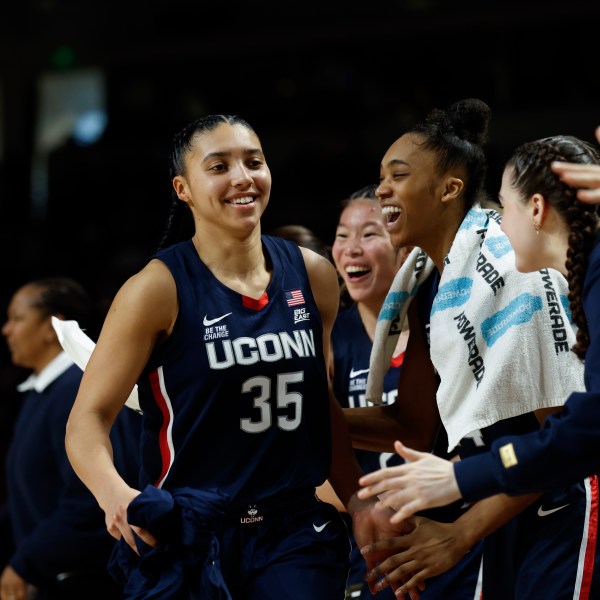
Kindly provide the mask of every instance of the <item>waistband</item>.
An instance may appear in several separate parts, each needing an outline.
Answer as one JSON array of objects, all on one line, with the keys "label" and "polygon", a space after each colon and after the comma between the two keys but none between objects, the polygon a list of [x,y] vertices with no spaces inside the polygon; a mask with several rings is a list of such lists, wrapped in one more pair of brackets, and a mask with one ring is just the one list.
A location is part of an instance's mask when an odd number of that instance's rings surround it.
[{"label": "waistband", "polygon": [[258,524],[265,521],[265,519],[271,519],[288,514],[296,509],[301,507],[305,508],[319,501],[316,495],[314,487],[309,489],[297,490],[281,492],[274,495],[251,502],[247,505],[236,510],[232,510],[227,517],[227,522],[231,524],[235,523],[244,525],[253,524]]}]

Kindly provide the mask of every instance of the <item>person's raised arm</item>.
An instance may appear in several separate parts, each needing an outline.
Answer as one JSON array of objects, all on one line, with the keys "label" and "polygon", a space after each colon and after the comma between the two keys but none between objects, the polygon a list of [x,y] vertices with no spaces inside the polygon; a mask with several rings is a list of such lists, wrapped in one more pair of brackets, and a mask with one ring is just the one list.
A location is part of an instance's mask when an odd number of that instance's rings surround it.
[{"label": "person's raised arm", "polygon": [[410,332],[398,384],[398,394],[395,402],[387,405],[343,409],[349,425],[354,448],[383,452],[393,451],[394,441],[398,439],[411,448],[424,451],[431,451],[441,424],[437,407],[436,396],[438,380],[429,354],[429,350],[419,318],[416,298],[409,308],[408,313]]}]

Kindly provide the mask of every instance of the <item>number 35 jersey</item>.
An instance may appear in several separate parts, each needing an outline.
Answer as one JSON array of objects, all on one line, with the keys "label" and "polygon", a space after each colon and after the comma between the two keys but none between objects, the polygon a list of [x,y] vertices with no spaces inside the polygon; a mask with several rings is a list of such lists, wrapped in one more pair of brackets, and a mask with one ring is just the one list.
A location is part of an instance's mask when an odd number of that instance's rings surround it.
[{"label": "number 35 jersey", "polygon": [[262,240],[266,260],[272,269],[271,281],[263,297],[258,300],[243,295],[222,284],[201,261],[191,241],[182,242],[161,251],[154,257],[164,262],[173,275],[177,288],[179,311],[172,335],[156,348],[137,384],[144,421],[141,486],[148,484],[167,489],[185,487],[218,489],[231,497],[232,507],[282,492],[319,486],[328,476],[331,454],[331,441],[327,374],[322,345],[322,324],[301,252],[294,242],[263,235]]}]

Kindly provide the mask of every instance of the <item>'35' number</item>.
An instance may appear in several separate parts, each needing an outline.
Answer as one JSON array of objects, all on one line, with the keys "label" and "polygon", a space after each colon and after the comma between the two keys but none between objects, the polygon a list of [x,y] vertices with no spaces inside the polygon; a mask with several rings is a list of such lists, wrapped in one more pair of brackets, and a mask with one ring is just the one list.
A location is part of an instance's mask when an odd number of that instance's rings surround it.
[{"label": "'35' number", "polygon": [[[254,408],[258,410],[258,419],[244,418],[240,419],[240,425],[242,430],[249,433],[260,433],[265,431],[273,425],[273,400],[271,392],[272,382],[270,378],[263,376],[258,376],[248,379],[242,386],[242,393],[254,392]],[[288,389],[289,384],[303,382],[303,372],[295,372],[293,373],[281,373],[277,375],[275,398],[276,408],[282,408],[293,407],[293,417],[285,416],[276,416],[276,426],[286,431],[292,431],[298,427],[302,418],[302,394]]]}]

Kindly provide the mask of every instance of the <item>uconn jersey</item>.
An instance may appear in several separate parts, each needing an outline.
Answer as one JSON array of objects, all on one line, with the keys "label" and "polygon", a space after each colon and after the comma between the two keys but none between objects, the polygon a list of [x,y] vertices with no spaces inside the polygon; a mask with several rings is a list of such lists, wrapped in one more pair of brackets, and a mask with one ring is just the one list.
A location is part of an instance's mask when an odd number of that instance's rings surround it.
[{"label": "uconn jersey", "polygon": [[262,241],[267,263],[272,268],[272,279],[263,297],[256,301],[223,285],[200,260],[191,241],[182,242],[159,252],[156,257],[167,265],[176,282],[179,306],[178,316],[171,336],[154,351],[139,382],[140,403],[144,416],[142,483],[170,489],[188,486],[194,488],[216,488],[231,497],[233,506],[285,491],[313,488],[321,484],[328,474],[331,454],[327,375],[322,346],[322,325],[302,255],[296,243],[263,235]]},{"label": "uconn jersey", "polygon": [[[369,404],[366,400],[366,387],[372,343],[361,320],[357,304],[339,313],[332,329],[332,344],[334,360],[334,376],[333,387],[336,398],[342,407],[356,408],[365,407]],[[360,450],[356,450],[357,459],[365,473],[387,466],[401,464],[402,460],[396,453],[382,453]],[[397,396],[397,389],[403,354],[394,359],[385,376],[384,383],[384,403],[388,404],[394,402]]]}]

